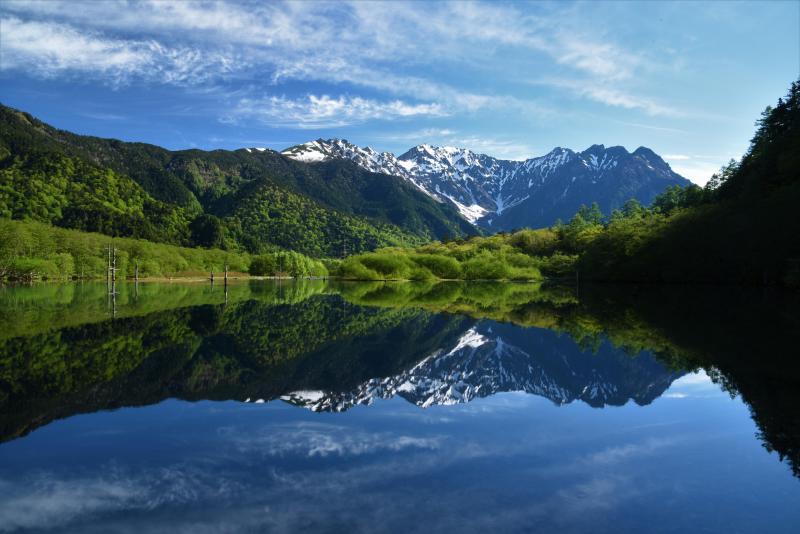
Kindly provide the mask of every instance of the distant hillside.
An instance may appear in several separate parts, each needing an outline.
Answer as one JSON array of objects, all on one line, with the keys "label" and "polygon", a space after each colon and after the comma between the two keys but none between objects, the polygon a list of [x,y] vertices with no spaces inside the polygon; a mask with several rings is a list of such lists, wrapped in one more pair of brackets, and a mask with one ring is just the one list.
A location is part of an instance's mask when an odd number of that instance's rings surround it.
[{"label": "distant hillside", "polygon": [[401,178],[370,172],[349,161],[334,161],[311,166],[268,150],[205,151],[197,150],[171,151],[152,145],[77,135],[54,128],[25,113],[0,105],[0,217],[30,218],[65,227],[191,246],[215,246],[257,253],[281,247],[316,256],[336,256],[344,252],[371,250],[380,246],[418,244],[428,240],[475,234],[475,229],[451,206],[437,202]]},{"label": "distant hillside", "polygon": [[566,221],[583,205],[597,204],[607,214],[633,198],[647,206],[668,187],[689,185],[689,181],[674,172],[664,160],[648,148],[641,147],[630,154],[624,147],[595,145],[582,152],[557,147],[546,155],[521,161],[503,160],[461,148],[418,145],[398,157],[388,152],[380,153],[368,147],[362,148],[340,139],[320,139],[287,149],[282,153],[296,160],[309,163],[349,160],[368,170],[402,177],[438,201],[455,206],[463,216],[477,225],[490,231],[509,230],[522,227],[548,227],[558,219]]}]

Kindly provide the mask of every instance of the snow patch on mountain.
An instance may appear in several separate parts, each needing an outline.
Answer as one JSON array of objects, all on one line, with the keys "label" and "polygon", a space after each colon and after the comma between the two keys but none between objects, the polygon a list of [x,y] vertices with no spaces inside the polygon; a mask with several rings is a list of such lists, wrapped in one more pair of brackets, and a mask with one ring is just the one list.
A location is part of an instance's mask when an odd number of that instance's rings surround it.
[{"label": "snow patch on mountain", "polygon": [[454,205],[461,215],[463,217],[471,223],[474,224],[489,212],[487,209],[475,203],[468,205],[463,204],[449,195],[440,192],[438,193],[446,198]]}]

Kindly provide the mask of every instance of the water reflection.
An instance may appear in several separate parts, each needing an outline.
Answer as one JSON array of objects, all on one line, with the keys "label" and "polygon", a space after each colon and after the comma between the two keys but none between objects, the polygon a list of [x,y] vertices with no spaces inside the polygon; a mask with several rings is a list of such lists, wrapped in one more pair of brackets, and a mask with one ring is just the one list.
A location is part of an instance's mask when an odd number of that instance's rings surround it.
[{"label": "water reflection", "polygon": [[[206,286],[149,284],[119,287],[114,317],[103,285],[42,286],[0,289],[0,438],[0,531],[63,527],[77,531],[140,530],[308,530],[419,530],[606,530],[603,524],[622,530],[696,530],[700,523],[711,530],[782,531],[800,519],[789,504],[800,495],[785,466],[758,448],[776,452],[798,474],[800,442],[796,297],[756,292],[582,288],[580,300],[571,289],[521,284],[333,284],[317,281],[279,285],[271,282],[231,284],[226,293]],[[729,490],[746,484],[769,489],[761,498]],[[711,524],[699,506],[704,499],[718,509]]]},{"label": "water reflection", "polygon": [[606,340],[592,351],[579,347],[571,338],[543,329],[525,329],[488,320],[479,322],[465,331],[457,338],[429,355],[412,367],[392,376],[372,378],[350,391],[296,391],[280,398],[316,411],[343,411],[357,404],[372,404],[375,399],[397,396],[421,407],[457,404],[503,392],[523,392],[544,397],[559,405],[580,400],[594,407],[610,405],[621,406],[631,399],[640,405],[648,404],[663,393],[674,379],[682,375],[683,371],[670,371],[649,352],[643,352],[634,357],[617,350]]}]

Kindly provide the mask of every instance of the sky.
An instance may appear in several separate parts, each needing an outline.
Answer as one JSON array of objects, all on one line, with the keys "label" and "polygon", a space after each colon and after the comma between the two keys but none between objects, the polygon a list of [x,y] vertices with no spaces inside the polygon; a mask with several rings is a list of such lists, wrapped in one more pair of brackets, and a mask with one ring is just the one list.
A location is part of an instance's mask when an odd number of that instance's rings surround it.
[{"label": "sky", "polygon": [[153,143],[170,149],[266,147],[278,150],[313,139],[334,137],[399,154],[416,145],[460,146],[500,158],[519,159],[543,155],[557,146],[582,150],[594,144],[652,147],[679,173],[701,184],[728,159],[742,157],[761,111],[783,95],[800,74],[800,2],[541,2],[519,3],[445,2],[300,2],[32,1],[3,0],[0,4],[0,103],[26,111],[57,127],[83,134]]}]

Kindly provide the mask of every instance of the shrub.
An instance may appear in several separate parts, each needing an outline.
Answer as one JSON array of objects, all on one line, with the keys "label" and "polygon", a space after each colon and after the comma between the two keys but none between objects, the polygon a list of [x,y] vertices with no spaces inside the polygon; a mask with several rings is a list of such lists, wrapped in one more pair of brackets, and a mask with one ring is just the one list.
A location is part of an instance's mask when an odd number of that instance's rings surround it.
[{"label": "shrub", "polygon": [[537,230],[522,230],[510,235],[509,243],[514,247],[529,255],[539,256],[552,254],[556,249],[558,245],[558,234],[554,231],[550,229],[539,229]]},{"label": "shrub", "polygon": [[505,263],[505,259],[499,255],[493,254],[487,251],[484,251],[463,263],[462,267],[465,278],[469,280],[479,280],[483,279],[490,280],[504,279],[508,278],[510,273],[508,265]]},{"label": "shrub", "polygon": [[406,255],[398,253],[396,254],[389,251],[384,252],[363,254],[360,258],[361,263],[368,269],[372,270],[379,274],[383,279],[406,279],[410,278],[412,264]]},{"label": "shrub", "polygon": [[260,255],[252,258],[248,271],[250,275],[257,276],[265,276],[274,275],[276,268],[276,264],[274,255],[265,254],[267,255]]},{"label": "shrub", "polygon": [[361,262],[359,257],[351,257],[342,261],[339,267],[338,273],[343,279],[358,280],[379,280],[383,277],[375,271],[364,266]]},{"label": "shrub", "polygon": [[539,268],[546,276],[556,276],[560,277],[572,275],[575,271],[575,266],[578,259],[578,255],[570,255],[558,253],[553,254],[553,255],[539,259]]},{"label": "shrub", "polygon": [[411,260],[417,265],[425,268],[434,276],[443,279],[459,279],[461,276],[461,266],[456,259],[442,255],[428,254],[419,254],[411,256]]},{"label": "shrub", "polygon": [[56,278],[61,274],[58,266],[54,261],[38,258],[19,257],[10,262],[7,276],[11,279],[24,280],[45,279]]}]

